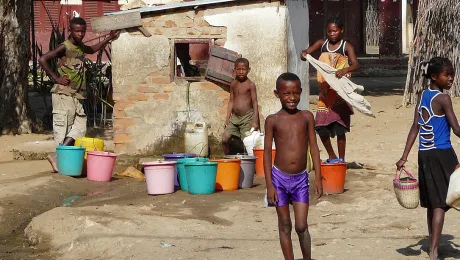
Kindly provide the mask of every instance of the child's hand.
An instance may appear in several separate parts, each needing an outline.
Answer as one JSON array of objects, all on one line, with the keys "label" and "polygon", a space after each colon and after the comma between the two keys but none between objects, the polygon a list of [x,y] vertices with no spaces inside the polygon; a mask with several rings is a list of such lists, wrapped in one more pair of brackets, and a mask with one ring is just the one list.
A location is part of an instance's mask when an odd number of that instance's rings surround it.
[{"label": "child's hand", "polygon": [[339,69],[341,70],[336,71],[336,77],[341,78],[347,74],[348,72],[349,71],[345,68],[343,69]]},{"label": "child's hand", "polygon": [[300,57],[302,61],[306,61],[306,57],[308,53],[307,54],[306,50],[303,50],[300,55]]},{"label": "child's hand", "polygon": [[460,169],[460,164],[457,164],[456,168],[455,169],[456,171],[459,167]]},{"label": "child's hand", "polygon": [[278,199],[277,191],[276,190],[272,184],[271,186],[267,187],[267,197],[269,205],[277,205]]},{"label": "child's hand", "polygon": [[259,126],[257,122],[253,122],[252,127],[253,129],[254,127],[254,131],[258,131],[259,130]]},{"label": "child's hand", "polygon": [[110,34],[110,39],[111,39],[113,40],[118,38],[120,34],[120,30],[115,30],[117,31],[111,31]]},{"label": "child's hand", "polygon": [[69,80],[68,76],[65,75],[56,79],[55,80],[56,83],[61,85],[68,86],[70,84],[70,80]]},{"label": "child's hand", "polygon": [[320,199],[318,198],[322,197],[323,193],[322,181],[320,180],[315,180],[315,189],[316,199]]},{"label": "child's hand", "polygon": [[396,164],[397,170],[400,171],[404,166],[406,162],[406,160],[400,159]]}]

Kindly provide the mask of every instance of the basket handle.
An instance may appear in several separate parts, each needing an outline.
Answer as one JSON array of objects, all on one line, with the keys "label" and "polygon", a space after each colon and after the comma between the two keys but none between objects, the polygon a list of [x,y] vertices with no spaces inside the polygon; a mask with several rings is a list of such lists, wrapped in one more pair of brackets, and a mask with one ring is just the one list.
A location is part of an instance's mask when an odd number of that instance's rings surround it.
[{"label": "basket handle", "polygon": [[396,174],[394,180],[400,180],[401,176],[401,174],[404,170],[404,173],[412,179],[416,179],[411,172],[410,172],[403,167],[399,170],[400,171],[396,170]]}]

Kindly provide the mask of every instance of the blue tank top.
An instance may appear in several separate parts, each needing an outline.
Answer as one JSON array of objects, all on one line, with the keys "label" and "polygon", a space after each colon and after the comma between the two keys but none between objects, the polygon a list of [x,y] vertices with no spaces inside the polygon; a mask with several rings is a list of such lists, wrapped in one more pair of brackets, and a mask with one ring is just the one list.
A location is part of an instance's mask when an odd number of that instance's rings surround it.
[{"label": "blue tank top", "polygon": [[[419,150],[443,149],[447,149],[452,148],[450,139],[450,135],[451,129],[449,124],[445,115],[440,116],[435,114],[432,109],[432,102],[434,98],[443,93],[438,90],[425,89],[422,93],[421,100],[418,108],[418,112],[420,116],[418,123],[420,125],[419,136]],[[429,117],[425,122],[423,115],[423,110],[425,110]]]}]

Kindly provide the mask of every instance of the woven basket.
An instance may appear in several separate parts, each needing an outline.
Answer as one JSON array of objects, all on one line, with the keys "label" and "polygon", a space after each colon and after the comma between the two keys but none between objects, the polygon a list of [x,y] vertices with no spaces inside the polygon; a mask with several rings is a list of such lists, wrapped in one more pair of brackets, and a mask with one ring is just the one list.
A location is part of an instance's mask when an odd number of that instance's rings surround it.
[{"label": "woven basket", "polygon": [[[414,209],[418,207],[420,198],[418,180],[409,172],[403,168],[399,171],[397,171],[396,175],[393,181],[394,190],[398,201],[401,206],[407,209]],[[401,173],[404,171],[408,178],[401,179]]]}]

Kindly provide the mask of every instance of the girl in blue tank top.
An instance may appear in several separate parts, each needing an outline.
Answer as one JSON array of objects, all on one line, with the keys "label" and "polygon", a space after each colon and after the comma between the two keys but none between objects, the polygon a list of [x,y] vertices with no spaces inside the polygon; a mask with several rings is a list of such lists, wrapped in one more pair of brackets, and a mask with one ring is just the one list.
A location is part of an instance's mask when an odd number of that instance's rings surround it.
[{"label": "girl in blue tank top", "polygon": [[445,212],[450,208],[446,203],[446,198],[449,184],[450,176],[458,166],[458,160],[455,152],[452,147],[450,139],[451,130],[453,130],[454,134],[460,137],[460,127],[453,109],[451,99],[449,95],[443,93],[444,90],[449,90],[452,86],[455,74],[452,63],[446,58],[435,57],[428,62],[422,64],[423,76],[431,81],[430,87],[422,92],[417,106],[415,110],[414,121],[410,130],[402,157],[396,164],[398,171],[403,168],[412,147],[418,134],[419,138],[418,167],[420,195],[420,202],[421,206],[427,208],[427,220],[430,239],[430,259],[433,260],[439,259],[438,248],[444,222]]}]

